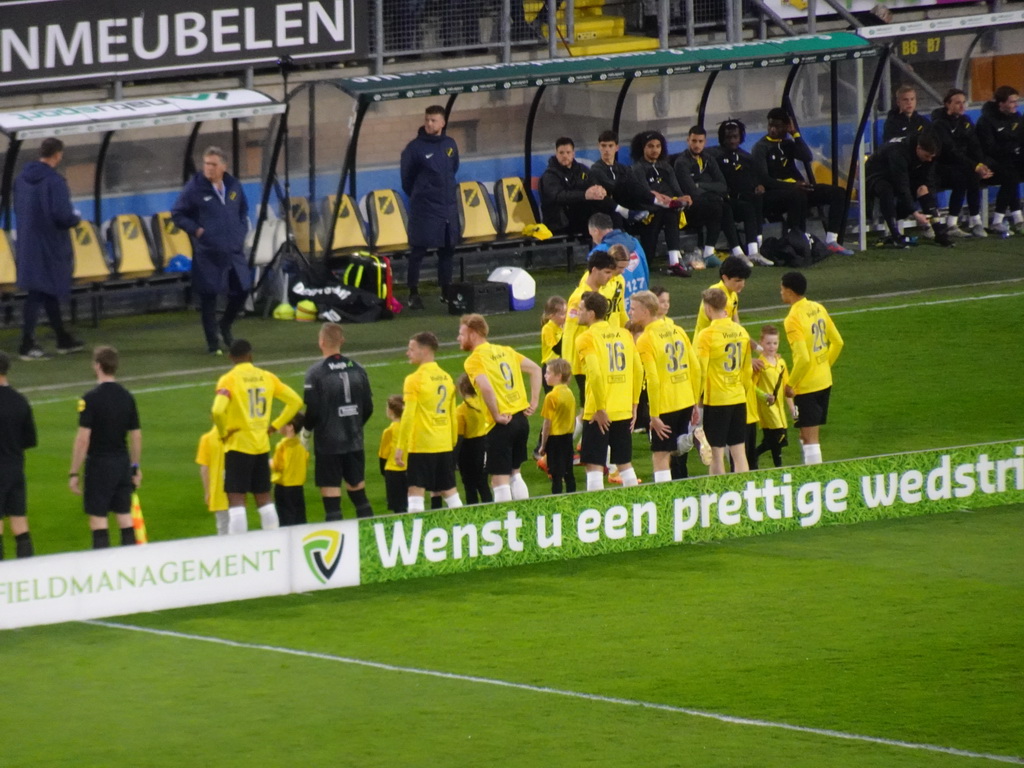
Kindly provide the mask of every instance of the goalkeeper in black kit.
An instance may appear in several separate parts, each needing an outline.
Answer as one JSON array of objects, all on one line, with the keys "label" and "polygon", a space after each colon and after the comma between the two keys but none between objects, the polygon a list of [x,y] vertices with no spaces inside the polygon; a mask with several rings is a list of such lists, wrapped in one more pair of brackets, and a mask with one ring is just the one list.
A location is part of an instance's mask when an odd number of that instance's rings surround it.
[{"label": "goalkeeper in black kit", "polygon": [[320,330],[318,342],[324,359],[307,370],[304,387],[305,417],[304,441],[312,433],[314,438],[315,482],[320,489],[327,521],[341,520],[341,487],[342,481],[359,517],[371,517],[373,512],[365,491],[364,425],[372,415],[373,405],[369,379],[362,365],[340,354],[344,339],[342,326],[332,323],[324,323]]}]

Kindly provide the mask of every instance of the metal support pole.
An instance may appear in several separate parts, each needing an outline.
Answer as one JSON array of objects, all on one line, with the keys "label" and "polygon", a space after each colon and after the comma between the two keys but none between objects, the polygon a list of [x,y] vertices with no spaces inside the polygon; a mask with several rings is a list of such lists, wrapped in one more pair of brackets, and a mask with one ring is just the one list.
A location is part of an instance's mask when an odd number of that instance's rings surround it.
[{"label": "metal support pole", "polygon": [[[837,165],[839,161],[839,115],[838,74],[838,62],[832,61],[829,68],[830,82],[830,97],[831,139],[831,184],[836,185],[839,181]],[[868,104],[863,106],[867,108]]]},{"label": "metal support pole", "polygon": [[501,5],[501,14],[499,22],[500,30],[499,30],[502,49],[501,57],[502,63],[510,63],[511,59],[511,0],[502,0]]},{"label": "metal support pole", "polygon": [[[875,71],[866,101],[859,98],[858,103],[864,105],[853,143],[853,154],[847,178],[852,178],[856,168],[860,168],[861,189],[861,196],[859,200],[862,211],[866,203],[863,166],[864,160],[861,145],[870,111],[870,104],[877,96],[881,78],[884,70],[884,63],[889,54],[888,48],[884,48],[881,53],[881,59]],[[846,191],[844,203],[843,221],[847,220],[852,193],[852,185],[848,184]],[[862,227],[861,234],[861,245],[862,249],[866,248],[866,235]]]},{"label": "metal support pole", "polygon": [[546,89],[545,84],[538,87],[533,100],[531,104],[527,120],[524,142],[524,166],[523,179],[528,189],[532,173],[532,147],[533,131],[536,117],[543,94]]},{"label": "metal support pole", "polygon": [[375,42],[374,73],[379,75],[383,73],[384,59],[384,21],[383,6],[384,0],[374,0],[375,36]]},{"label": "metal support pole", "polygon": [[620,122],[625,100],[629,89],[634,79],[633,75],[629,73],[626,77],[618,95],[613,116],[612,130],[617,133],[619,132]]},{"label": "metal support pole", "polygon": [[[565,38],[568,47],[570,47],[569,54],[571,55],[571,46],[575,44],[575,0],[566,0],[564,9],[564,13],[566,26],[566,34]],[[555,0],[548,0],[548,5],[556,5]]]},{"label": "metal support pole", "polygon": [[556,4],[555,0],[550,0],[546,3],[547,15],[548,37],[548,48],[549,58],[557,58],[557,47],[558,35],[556,23]]},{"label": "metal support pole", "polygon": [[695,12],[694,7],[695,5],[694,0],[685,0],[686,20],[686,33],[687,47],[694,47],[695,43],[695,21],[694,16]]},{"label": "metal support pole", "polygon": [[817,0],[807,0],[807,34],[817,34]]},{"label": "metal support pole", "polygon": [[703,127],[705,123],[706,108],[712,88],[718,75],[718,71],[713,71],[708,75],[699,104],[696,124]]},{"label": "metal support pole", "polygon": [[[663,50],[669,48],[668,38],[668,34],[670,23],[670,5],[669,0],[659,0],[657,16],[658,22],[659,48]],[[688,0],[691,4],[692,0]]]},{"label": "metal support pole", "polygon": [[104,134],[97,159],[94,180],[94,223],[99,227],[102,220],[102,182],[106,158],[111,140],[115,131],[109,131]]},{"label": "metal support pole", "polygon": [[308,183],[309,231],[308,254],[315,254],[316,235],[313,225],[313,216],[314,206],[317,199],[316,170],[316,139],[317,135],[316,122],[316,102],[315,97],[316,87],[314,83],[309,85],[308,124],[307,130],[308,144]]},{"label": "metal support pole", "polygon": [[[867,198],[865,150],[859,150],[854,146],[854,153],[857,158],[858,210],[858,242],[859,250],[864,251],[867,247],[867,236],[866,232],[868,211],[866,210]],[[856,62],[856,72],[857,104],[863,104],[864,82],[864,60],[859,58]],[[868,146],[873,152],[874,146],[874,129],[869,134],[870,138]],[[885,73],[881,82],[887,86],[887,81]],[[874,110],[874,99],[871,103],[872,113]],[[888,61],[883,67],[888,72]]]},{"label": "metal support pole", "polygon": [[2,198],[2,209],[5,230],[9,232],[12,224],[11,208],[12,200],[12,188],[14,169],[22,144],[22,140],[12,139],[5,154],[2,181],[0,181],[0,198]]}]

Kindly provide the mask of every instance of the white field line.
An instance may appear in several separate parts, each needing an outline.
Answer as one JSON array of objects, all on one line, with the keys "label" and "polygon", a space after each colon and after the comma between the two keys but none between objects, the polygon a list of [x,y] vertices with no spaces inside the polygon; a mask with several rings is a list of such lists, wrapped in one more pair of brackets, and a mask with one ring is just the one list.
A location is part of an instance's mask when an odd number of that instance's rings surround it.
[{"label": "white field line", "polygon": [[[913,308],[1024,296],[1024,291],[1012,292],[873,307],[868,307],[830,312],[830,316],[841,316],[900,310]],[[118,378],[123,384],[197,374],[220,374],[226,371],[227,365],[221,366],[162,372]],[[94,380],[28,387],[19,390],[24,394],[61,391],[68,389],[81,390],[93,386]],[[132,389],[133,394],[156,393],[195,387],[207,387],[212,385],[212,378],[198,382],[192,382],[148,388]],[[258,362],[262,366],[272,368],[299,363],[312,364],[320,356],[310,356]],[[405,351],[405,346],[360,352],[360,357],[379,354],[396,355]],[[492,341],[513,341],[517,339],[536,337],[539,333],[532,332],[493,337]],[[926,290],[913,291],[829,300],[830,304],[840,301],[858,300],[862,298],[889,297]],[[744,318],[763,311],[775,311],[780,306],[744,309]],[[46,400],[32,401],[33,406],[67,402],[68,396]],[[362,367],[371,368],[396,364],[392,361],[364,363]],[[440,355],[437,360],[458,359],[462,354]],[[784,317],[760,319],[756,322],[782,322]],[[519,349],[536,349],[539,344],[518,345]],[[456,342],[442,342],[441,348],[454,347]],[[695,318],[695,315],[676,315],[680,319]]]},{"label": "white field line", "polygon": [[90,620],[83,623],[107,628],[208,643],[235,648],[282,654],[374,669],[511,689],[601,703],[667,712],[743,726],[779,729],[829,738],[870,743],[891,747],[946,754],[1013,764],[1024,765],[1024,758],[1013,756],[982,753],[948,747],[863,735],[828,729],[822,729],[766,720],[745,718],[706,711],[639,700],[605,696],[544,686],[538,686],[491,678],[395,665],[322,653],[261,644],[241,642],[220,638],[97,620]]}]

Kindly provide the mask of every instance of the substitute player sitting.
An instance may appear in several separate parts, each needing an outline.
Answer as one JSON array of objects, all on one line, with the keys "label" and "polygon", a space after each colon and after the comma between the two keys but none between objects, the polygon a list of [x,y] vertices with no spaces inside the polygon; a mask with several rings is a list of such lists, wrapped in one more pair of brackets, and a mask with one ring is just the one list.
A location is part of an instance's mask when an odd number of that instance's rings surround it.
[{"label": "substitute player sitting", "polygon": [[747,391],[752,385],[752,369],[750,359],[749,335],[742,327],[730,320],[727,314],[727,299],[723,290],[712,288],[704,291],[702,295],[703,307],[711,322],[695,339],[701,373],[703,412],[703,429],[712,452],[709,475],[725,474],[724,457],[727,448],[733,463],[734,471],[738,473],[749,469],[745,448],[745,440],[747,429]]},{"label": "substitute player sitting", "polygon": [[700,365],[690,340],[682,329],[667,318],[658,316],[660,307],[658,297],[650,290],[634,294],[630,312],[633,322],[644,329],[637,342],[637,350],[645,372],[650,411],[650,435],[655,484],[672,480],[671,463],[672,455],[677,452],[678,439],[687,434],[690,428],[695,404],[700,393]]},{"label": "substitute player sitting", "polygon": [[604,487],[603,477],[610,450],[610,462],[616,465],[624,487],[638,485],[637,477],[632,465],[632,428],[643,383],[643,368],[630,332],[622,328],[616,328],[607,323],[608,301],[598,293],[591,292],[584,294],[580,309],[580,323],[588,328],[577,338],[577,352],[582,360],[586,377],[586,402],[583,417],[581,460],[586,466],[587,490],[600,490]]},{"label": "substitute player sitting", "polygon": [[[279,519],[271,495],[269,460],[270,447],[269,436],[291,421],[303,404],[302,398],[275,375],[253,365],[253,347],[246,339],[235,339],[231,345],[229,354],[235,366],[218,380],[212,412],[214,422],[225,443],[225,471],[224,488],[229,500],[228,519],[228,534],[244,533],[247,529],[246,510],[246,495],[252,493],[255,498],[263,530],[278,529]],[[285,404],[277,419],[271,421],[272,402],[275,398]]]}]

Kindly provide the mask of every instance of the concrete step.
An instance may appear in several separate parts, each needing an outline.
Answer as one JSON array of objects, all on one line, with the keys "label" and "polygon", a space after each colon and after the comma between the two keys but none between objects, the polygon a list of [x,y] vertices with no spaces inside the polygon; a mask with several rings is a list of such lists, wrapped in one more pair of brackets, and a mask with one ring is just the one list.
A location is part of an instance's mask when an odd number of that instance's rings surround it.
[{"label": "concrete step", "polygon": [[[595,16],[576,18],[574,26],[574,37],[571,43],[587,42],[603,38],[623,37],[625,30],[625,18],[616,16]],[[557,24],[557,33],[560,40],[567,37],[567,27],[563,24]],[[548,34],[548,28],[546,24],[541,26],[541,32],[546,38]]]}]

